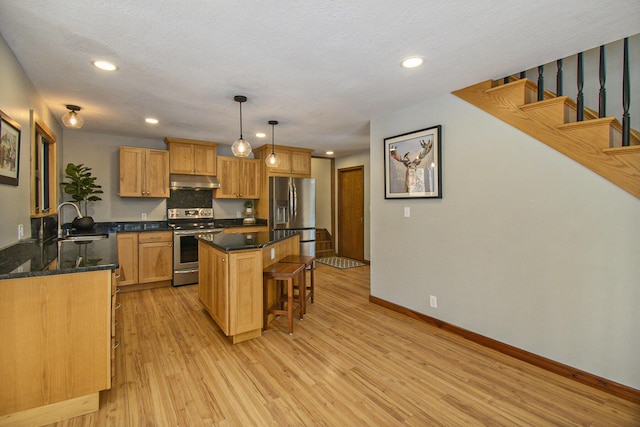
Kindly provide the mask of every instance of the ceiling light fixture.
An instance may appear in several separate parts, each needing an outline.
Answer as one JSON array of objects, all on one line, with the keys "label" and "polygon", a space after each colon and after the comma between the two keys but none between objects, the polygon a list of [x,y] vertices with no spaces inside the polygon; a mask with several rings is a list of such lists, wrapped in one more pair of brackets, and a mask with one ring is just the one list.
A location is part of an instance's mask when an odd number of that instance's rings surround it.
[{"label": "ceiling light fixture", "polygon": [[115,71],[119,68],[110,62],[101,60],[97,60],[92,62],[95,67],[100,69],[104,71]]},{"label": "ceiling light fixture", "polygon": [[83,119],[78,113],[81,109],[81,107],[74,105],[66,105],[66,107],[69,111],[65,113],[62,117],[62,121],[65,127],[69,128],[80,129],[83,124]]},{"label": "ceiling light fixture", "polygon": [[410,57],[403,60],[401,64],[402,67],[405,68],[409,69],[414,68],[421,66],[424,62],[424,58],[419,56],[413,56],[415,57]]},{"label": "ceiling light fixture", "polygon": [[326,155],[333,155],[334,153],[334,151],[326,151]]},{"label": "ceiling light fixture", "polygon": [[262,138],[266,137],[266,134],[262,132],[257,132],[255,136],[258,138]]},{"label": "ceiling light fixture", "polygon": [[270,167],[276,168],[280,165],[281,161],[279,157],[275,154],[274,145],[274,135],[275,125],[277,125],[279,121],[271,120],[267,123],[272,126],[272,152],[265,159],[265,163]]},{"label": "ceiling light fixture", "polygon": [[240,138],[238,139],[232,144],[231,149],[235,157],[246,157],[250,154],[252,150],[251,146],[248,141],[243,139],[242,128],[242,103],[247,101],[247,96],[234,95],[234,100],[240,104]]}]

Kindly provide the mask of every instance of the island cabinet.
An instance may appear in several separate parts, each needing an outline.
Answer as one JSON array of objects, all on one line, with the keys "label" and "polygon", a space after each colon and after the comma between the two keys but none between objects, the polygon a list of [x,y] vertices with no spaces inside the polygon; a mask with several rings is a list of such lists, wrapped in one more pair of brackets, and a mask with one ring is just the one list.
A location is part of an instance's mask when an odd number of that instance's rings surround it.
[{"label": "island cabinet", "polygon": [[0,335],[3,343],[0,347],[0,425],[43,425],[98,410],[99,404],[99,391],[111,388],[112,373],[113,313],[115,301],[115,290],[112,285],[113,275],[110,269],[66,274],[56,274],[0,280]]},{"label": "island cabinet", "polygon": [[217,175],[220,182],[220,188],[214,190],[213,197],[216,198],[249,199],[256,199],[260,198],[260,191],[261,183],[260,179],[261,163],[259,160],[219,156],[217,160]]},{"label": "island cabinet", "polygon": [[120,197],[146,197],[167,198],[170,196],[169,185],[169,153],[165,150],[157,150],[132,147],[120,147],[119,154],[120,163],[119,194]]},{"label": "island cabinet", "polygon": [[199,242],[199,299],[226,336],[234,343],[261,336],[262,324],[262,256],[259,250],[233,252],[227,253],[216,249],[203,242]]},{"label": "island cabinet", "polygon": [[173,234],[169,231],[147,231],[145,232],[122,232],[117,235],[118,256],[120,268],[118,283],[123,291],[170,285],[173,273]]},{"label": "island cabinet", "polygon": [[169,150],[169,155],[170,173],[175,174],[203,175],[212,176],[216,176],[217,170],[217,148],[218,144],[213,142],[185,139],[168,137],[164,138]]}]

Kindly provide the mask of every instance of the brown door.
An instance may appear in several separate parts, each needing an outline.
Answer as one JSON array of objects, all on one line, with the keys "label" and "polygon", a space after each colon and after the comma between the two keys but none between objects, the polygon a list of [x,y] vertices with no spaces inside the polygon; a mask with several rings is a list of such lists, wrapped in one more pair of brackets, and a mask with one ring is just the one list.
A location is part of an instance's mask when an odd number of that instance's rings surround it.
[{"label": "brown door", "polygon": [[357,166],[338,170],[338,252],[340,256],[360,260],[364,260],[364,166]]}]

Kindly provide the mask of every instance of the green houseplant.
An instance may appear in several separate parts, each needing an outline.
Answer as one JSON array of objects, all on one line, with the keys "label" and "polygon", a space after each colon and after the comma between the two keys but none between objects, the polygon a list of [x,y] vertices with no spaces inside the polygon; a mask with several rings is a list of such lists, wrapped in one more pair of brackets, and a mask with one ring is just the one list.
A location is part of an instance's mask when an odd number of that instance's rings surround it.
[{"label": "green houseplant", "polygon": [[76,218],[71,224],[78,229],[89,229],[93,227],[94,223],[93,218],[89,217],[87,211],[89,202],[103,200],[96,194],[102,194],[101,185],[96,184],[97,178],[93,176],[89,167],[79,164],[68,163],[65,169],[65,177],[68,181],[62,183],[64,192],[70,195],[74,201],[78,203],[81,211],[84,216],[83,218]]}]

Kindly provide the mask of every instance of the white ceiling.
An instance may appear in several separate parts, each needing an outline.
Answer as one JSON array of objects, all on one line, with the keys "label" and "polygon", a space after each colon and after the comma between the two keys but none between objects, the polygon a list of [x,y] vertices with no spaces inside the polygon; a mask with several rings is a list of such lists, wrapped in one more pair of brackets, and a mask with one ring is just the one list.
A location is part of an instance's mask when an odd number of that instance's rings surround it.
[{"label": "white ceiling", "polygon": [[[629,36],[640,33],[640,0],[348,0],[344,1],[258,0],[85,0],[1,0],[0,5],[0,32],[53,113],[61,118],[67,104],[80,105],[85,122],[82,131],[155,138],[170,136],[214,141],[230,145],[239,135],[239,109],[233,95],[246,95],[249,101],[243,104],[243,135],[255,147],[271,142],[269,120],[279,120],[275,134],[276,144],[314,148],[317,155],[333,149],[338,156],[369,148],[369,119],[382,113],[407,107],[483,80],[500,77]],[[398,63],[411,54],[426,57],[424,67],[405,71]],[[119,66],[118,72],[108,73],[92,68],[91,60],[108,59]],[[159,125],[145,125],[144,117],[158,117]],[[254,136],[259,130],[268,134],[262,141]],[[425,126],[434,124],[425,116]]]}]

